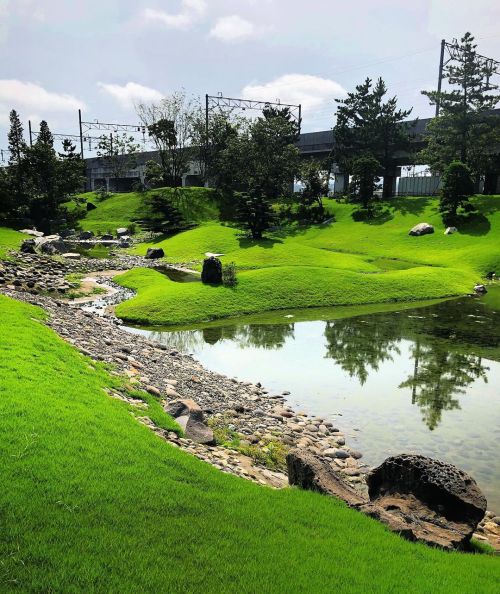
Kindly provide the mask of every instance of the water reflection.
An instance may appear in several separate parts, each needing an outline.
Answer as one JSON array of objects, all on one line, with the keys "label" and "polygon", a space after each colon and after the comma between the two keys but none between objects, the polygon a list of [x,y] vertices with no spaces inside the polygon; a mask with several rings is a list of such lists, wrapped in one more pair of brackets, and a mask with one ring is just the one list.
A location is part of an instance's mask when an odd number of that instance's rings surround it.
[{"label": "water reflection", "polygon": [[266,323],[248,323],[246,319],[217,324],[213,323],[194,330],[159,331],[133,330],[180,351],[193,353],[204,366],[224,374],[262,383],[272,391],[291,390],[290,403],[295,408],[335,421],[348,435],[350,444],[363,452],[367,464],[376,465],[392,453],[410,451],[446,460],[468,471],[479,481],[494,509],[500,510],[500,466],[498,455],[500,442],[500,313],[486,308],[481,301],[468,298],[425,307],[337,319],[340,310],[321,311],[322,320],[298,321],[305,312],[278,313]]}]

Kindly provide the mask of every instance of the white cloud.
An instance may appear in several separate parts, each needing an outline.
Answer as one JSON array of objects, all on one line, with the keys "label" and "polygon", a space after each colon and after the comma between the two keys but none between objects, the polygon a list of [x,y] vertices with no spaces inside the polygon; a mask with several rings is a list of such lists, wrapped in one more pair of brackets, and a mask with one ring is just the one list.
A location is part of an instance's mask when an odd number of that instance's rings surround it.
[{"label": "white cloud", "polygon": [[287,74],[263,84],[246,85],[242,90],[242,97],[255,100],[274,101],[279,98],[282,103],[301,104],[303,112],[310,116],[314,116],[315,112],[331,104],[333,114],[334,110],[333,99],[346,97],[347,92],[340,84],[333,80],[306,74]]},{"label": "white cloud", "polygon": [[115,84],[110,84],[99,82],[98,87],[106,93],[114,98],[124,109],[132,109],[136,103],[140,102],[159,101],[164,95],[158,90],[132,82],[128,82],[122,86]]},{"label": "white cloud", "polygon": [[20,111],[35,110],[40,113],[49,112],[70,112],[85,108],[84,102],[69,94],[52,92],[47,90],[38,84],[11,79],[2,79],[0,82],[0,113],[2,122],[5,118],[5,116],[12,108]]},{"label": "white cloud", "polygon": [[186,30],[192,27],[205,13],[207,8],[207,4],[205,0],[181,0],[181,10],[175,14],[165,12],[161,10],[150,8],[143,9],[142,16],[145,21],[160,23],[169,28],[173,28],[182,30]]},{"label": "white cloud", "polygon": [[255,25],[249,21],[237,15],[233,15],[219,18],[210,32],[210,36],[225,42],[231,42],[240,41],[253,36],[256,32]]}]

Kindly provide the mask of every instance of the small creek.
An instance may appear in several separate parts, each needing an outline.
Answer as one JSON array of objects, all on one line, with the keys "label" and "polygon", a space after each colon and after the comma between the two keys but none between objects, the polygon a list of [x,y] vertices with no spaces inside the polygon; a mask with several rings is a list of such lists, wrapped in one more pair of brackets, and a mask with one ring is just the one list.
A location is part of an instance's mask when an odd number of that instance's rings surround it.
[{"label": "small creek", "polygon": [[[380,306],[384,311],[373,313],[374,307],[277,312],[178,329],[129,329],[184,352],[191,353],[207,368],[242,380],[259,381],[271,391],[289,390],[288,402],[296,409],[331,420],[345,432],[348,445],[361,451],[367,464],[376,465],[392,453],[413,452],[431,456],[456,464],[474,476],[487,496],[490,509],[500,512],[500,312],[488,307],[487,301],[468,297],[409,309],[401,306]],[[491,290],[498,293],[500,286]]]}]

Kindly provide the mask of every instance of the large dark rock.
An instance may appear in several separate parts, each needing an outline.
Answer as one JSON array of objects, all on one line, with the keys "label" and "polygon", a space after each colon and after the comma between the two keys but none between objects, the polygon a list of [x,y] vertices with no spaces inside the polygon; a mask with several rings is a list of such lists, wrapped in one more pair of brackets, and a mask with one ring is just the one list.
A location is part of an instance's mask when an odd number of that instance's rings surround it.
[{"label": "large dark rock", "polygon": [[222,264],[220,260],[214,256],[204,259],[201,277],[202,282],[206,284],[222,284]]},{"label": "large dark rock", "polygon": [[93,238],[94,237],[94,233],[91,231],[84,231],[80,234],[79,238],[82,240],[89,240]]},{"label": "large dark rock", "polygon": [[334,471],[330,464],[320,459],[310,452],[306,450],[298,449],[293,449],[287,455],[286,459],[287,463],[289,484],[300,487],[307,490],[311,490],[337,497],[343,500],[351,506],[358,506],[367,502],[361,496],[340,477],[338,473]]},{"label": "large dark rock", "polygon": [[35,240],[31,239],[27,240],[26,240],[21,244],[20,251],[23,253],[31,254],[35,254],[36,252],[36,244]]},{"label": "large dark rock", "polygon": [[97,206],[90,202],[87,202],[86,205],[86,210],[89,212],[96,209],[97,207]]},{"label": "large dark rock", "polygon": [[183,399],[170,402],[165,406],[165,411],[173,417],[183,430],[186,437],[198,443],[209,445],[215,445],[215,441],[213,432],[204,422],[204,416],[202,411],[198,404],[191,399]]},{"label": "large dark rock", "polygon": [[434,232],[434,227],[430,224],[424,222],[416,225],[409,231],[409,235],[414,236],[420,236],[428,234],[433,234]]},{"label": "large dark rock", "polygon": [[64,229],[58,233],[60,234],[60,235],[62,239],[70,237],[76,234],[76,233],[75,229]]},{"label": "large dark rock", "polygon": [[145,258],[148,259],[156,259],[163,258],[165,254],[164,255],[164,250],[161,248],[148,248],[147,251]]},{"label": "large dark rock", "polygon": [[367,478],[371,503],[359,509],[364,512],[385,522],[393,530],[412,540],[417,540],[450,549],[465,548],[486,511],[487,502],[474,479],[453,465],[419,455],[404,454],[387,458],[381,465],[370,472]]}]

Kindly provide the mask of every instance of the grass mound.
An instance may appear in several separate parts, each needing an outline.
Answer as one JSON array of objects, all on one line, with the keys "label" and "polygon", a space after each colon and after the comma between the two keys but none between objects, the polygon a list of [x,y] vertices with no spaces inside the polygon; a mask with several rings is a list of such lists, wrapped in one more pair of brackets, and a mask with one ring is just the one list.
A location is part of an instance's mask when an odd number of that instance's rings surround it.
[{"label": "grass mound", "polygon": [[[141,244],[134,251],[143,255],[151,245],[163,248],[170,263],[197,262],[198,269],[206,252],[222,253],[222,263],[234,262],[238,269],[238,286],[234,289],[208,287],[198,284],[180,285],[169,281],[159,274],[135,270],[117,278],[118,282],[138,291],[138,296],[117,308],[118,315],[129,321],[144,324],[176,324],[275,309],[422,300],[465,294],[488,272],[500,270],[500,197],[477,197],[472,200],[478,211],[459,222],[459,233],[446,237],[436,198],[397,198],[383,206],[384,217],[361,221],[355,221],[356,206],[327,200],[326,204],[335,222],[330,224],[286,229],[259,241],[250,240],[234,228],[211,222],[154,244]],[[407,232],[416,224],[425,220],[435,226],[435,234],[421,237],[410,237]]]},{"label": "grass mound", "polygon": [[[87,230],[104,233],[110,231],[114,233],[118,227],[127,227],[144,216],[144,199],[148,193],[163,192],[173,195],[173,188],[164,188],[145,193],[132,192],[128,193],[116,193],[101,202],[97,200],[95,193],[91,192],[83,194],[82,198],[95,205],[96,209],[89,211],[80,222],[81,227]],[[214,190],[206,188],[194,187],[178,188],[178,196],[174,202],[186,221],[195,223],[218,218],[218,209]],[[76,207],[73,202],[66,205],[70,210]]]},{"label": "grass mound", "polygon": [[20,245],[24,239],[30,238],[28,236],[11,229],[4,227],[0,227],[0,259],[4,259],[6,257],[9,250],[15,250],[19,249]]},{"label": "grass mound", "polygon": [[274,491],[222,473],[162,441],[134,419],[125,405],[108,397],[102,390],[118,382],[100,365],[90,361],[40,323],[43,313],[38,309],[0,296],[0,414],[1,474],[0,507],[2,518],[0,546],[0,580],[2,592],[332,592],[397,592],[404,583],[404,592],[496,592],[500,575],[499,560],[489,556],[447,553],[403,541],[379,524],[332,499],[293,489]]}]

